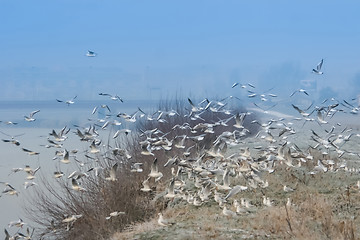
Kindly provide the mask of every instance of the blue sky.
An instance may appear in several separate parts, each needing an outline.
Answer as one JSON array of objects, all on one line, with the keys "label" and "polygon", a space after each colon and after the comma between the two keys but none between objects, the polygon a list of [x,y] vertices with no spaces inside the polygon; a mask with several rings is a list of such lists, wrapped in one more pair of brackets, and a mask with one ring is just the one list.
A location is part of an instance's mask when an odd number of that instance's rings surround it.
[{"label": "blue sky", "polygon": [[[332,91],[345,98],[356,96],[360,90],[360,29],[357,25],[360,21],[360,1],[347,1],[340,3],[336,1],[274,1],[125,1],[118,0],[99,1],[35,1],[0,0],[0,43],[2,54],[0,60],[1,81],[0,100],[43,100],[61,98],[68,99],[78,94],[78,99],[99,99],[98,92],[117,94],[125,99],[164,98],[180,91],[185,96],[214,97],[240,94],[240,89],[230,89],[234,82],[253,83],[260,92],[273,87],[276,94],[288,93],[303,86],[304,82],[316,83],[318,94]],[[325,75],[315,75],[310,72],[323,57]],[[90,58],[85,56],[88,49],[98,53],[98,57]]]}]

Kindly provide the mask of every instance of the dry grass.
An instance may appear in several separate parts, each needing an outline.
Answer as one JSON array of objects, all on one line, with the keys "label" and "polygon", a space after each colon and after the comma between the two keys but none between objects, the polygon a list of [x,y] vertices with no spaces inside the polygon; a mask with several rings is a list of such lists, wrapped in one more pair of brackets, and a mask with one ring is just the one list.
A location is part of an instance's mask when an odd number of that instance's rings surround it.
[{"label": "dry grass", "polygon": [[[196,207],[185,203],[180,203],[164,210],[165,217],[176,222],[176,225],[169,227],[159,227],[153,218],[152,224],[145,229],[123,233],[118,233],[113,236],[113,240],[122,239],[360,239],[360,233],[357,227],[360,223],[359,215],[360,207],[360,190],[354,187],[359,174],[351,174],[342,170],[336,172],[320,173],[313,175],[306,174],[309,168],[312,169],[313,164],[309,163],[309,167],[295,168],[289,168],[283,165],[279,165],[274,174],[262,174],[263,179],[267,179],[270,184],[269,188],[248,190],[236,196],[237,199],[244,198],[248,199],[255,205],[257,210],[252,213],[231,218],[226,217],[221,214],[221,208],[212,200],[200,207]],[[273,203],[273,207],[267,207],[262,204],[263,195],[270,197]],[[291,193],[285,193],[282,188],[284,181],[296,190]],[[241,183],[242,179],[233,179],[233,184]],[[287,198],[291,199],[291,206],[286,206]]]}]

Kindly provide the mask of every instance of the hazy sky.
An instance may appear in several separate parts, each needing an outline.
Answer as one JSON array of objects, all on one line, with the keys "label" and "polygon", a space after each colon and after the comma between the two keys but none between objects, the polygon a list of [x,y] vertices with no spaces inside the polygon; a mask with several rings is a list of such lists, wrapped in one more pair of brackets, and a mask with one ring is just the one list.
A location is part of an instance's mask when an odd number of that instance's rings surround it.
[{"label": "hazy sky", "polygon": [[[191,0],[173,1],[165,0],[161,1],[81,0],[61,1],[37,0],[32,1],[0,0],[1,57],[0,62],[1,79],[0,100],[19,100],[68,99],[78,94],[78,99],[99,99],[98,92],[106,92],[118,95],[125,99],[144,99],[170,96],[176,92],[191,96],[219,96],[234,95],[240,89],[230,89],[234,82],[253,83],[259,92],[275,86],[273,91],[278,94],[291,91],[300,87],[307,88],[306,83],[316,84],[318,92],[327,93],[333,91],[339,94],[351,97],[360,92],[360,28],[359,1],[262,1],[199,1]],[[323,57],[323,76],[315,75],[310,72]],[[94,58],[85,57],[87,50],[92,50],[99,54]]]}]

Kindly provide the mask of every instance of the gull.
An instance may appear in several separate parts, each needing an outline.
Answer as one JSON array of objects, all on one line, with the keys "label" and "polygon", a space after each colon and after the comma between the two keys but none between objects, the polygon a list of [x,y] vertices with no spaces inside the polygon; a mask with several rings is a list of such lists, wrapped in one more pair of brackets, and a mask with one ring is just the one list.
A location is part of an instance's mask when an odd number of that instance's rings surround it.
[{"label": "gull", "polygon": [[226,200],[230,198],[235,195],[241,191],[247,190],[248,188],[249,187],[238,185],[234,187],[228,192],[228,193],[225,197],[224,199]]},{"label": "gull", "polygon": [[85,173],[77,171],[73,171],[67,178],[69,179],[71,178],[75,178],[77,180],[81,178],[82,177],[88,177],[89,175]]},{"label": "gull", "polygon": [[121,98],[117,95],[113,95],[106,93],[99,93],[100,96],[108,96],[111,100],[123,102],[123,99]]},{"label": "gull", "polygon": [[106,177],[105,180],[111,181],[115,181],[117,180],[116,176],[116,172],[118,165],[118,163],[115,163],[110,170],[109,175],[109,177]]},{"label": "gull", "polygon": [[69,231],[70,229],[70,228],[75,221],[83,216],[82,214],[78,215],[73,215],[62,220],[62,223],[67,223],[67,227],[66,230]]},{"label": "gull", "polygon": [[19,144],[21,143],[17,140],[13,139],[10,140],[6,139],[2,139],[3,142],[8,142],[13,144],[17,146],[21,145]]},{"label": "gull", "polygon": [[93,167],[88,170],[87,171],[87,172],[94,171],[95,172],[95,176],[99,176],[99,174],[103,171],[103,167],[97,166],[98,167]]},{"label": "gull", "polygon": [[8,195],[14,195],[18,196],[18,192],[16,191],[14,187],[13,187],[8,183],[4,182],[0,182],[1,183],[5,185],[6,186],[5,189],[1,192]]},{"label": "gull", "polygon": [[174,157],[168,159],[168,160],[164,165],[164,167],[170,166],[178,162],[178,157],[176,156]]},{"label": "gull", "polygon": [[132,132],[131,131],[130,129],[120,129],[122,130],[117,130],[113,136],[113,139],[117,138],[121,133],[125,133],[125,135],[127,135]]},{"label": "gull", "polygon": [[147,178],[147,179],[142,182],[143,188],[139,189],[142,191],[145,192],[150,192],[151,190],[149,183],[149,181],[150,177]]},{"label": "gull", "polygon": [[23,228],[21,227],[26,224],[20,217],[19,220],[15,221],[11,221],[8,225],[9,227],[13,227],[14,226],[19,228]]},{"label": "gull", "polygon": [[147,145],[143,144],[141,146],[142,149],[141,154],[146,156],[150,155],[154,156],[154,153],[152,153],[151,146],[149,142]]},{"label": "gull", "polygon": [[108,215],[110,216],[108,216],[104,219],[108,220],[112,217],[115,217],[120,215],[124,215],[126,213],[124,212],[115,211],[113,212],[112,212]]},{"label": "gull", "polygon": [[150,174],[148,176],[153,178],[157,178],[154,180],[156,181],[160,180],[163,175],[160,171],[159,173],[158,167],[158,164],[157,163],[158,159],[156,158],[155,157],[154,161],[151,166]]},{"label": "gull", "polygon": [[69,152],[65,149],[63,155],[63,159],[59,160],[63,163],[68,164],[70,163],[69,155]]},{"label": "gull", "polygon": [[5,240],[15,239],[18,237],[11,237],[7,230],[5,229],[4,228],[5,236]]},{"label": "gull", "polygon": [[29,122],[32,122],[36,120],[33,116],[37,113],[41,111],[39,110],[34,110],[36,111],[31,112],[29,116],[24,116],[25,120]]},{"label": "gull", "polygon": [[283,185],[283,190],[286,192],[292,192],[295,190],[285,185]]},{"label": "gull", "polygon": [[227,216],[228,217],[235,217],[236,215],[236,213],[232,211],[227,209],[226,206],[224,206],[222,211],[223,215]]},{"label": "gull", "polygon": [[229,176],[230,170],[229,172],[228,168],[224,171],[223,176],[223,185],[221,185],[217,186],[221,189],[225,190],[229,190],[231,189],[230,185]]},{"label": "gull", "polygon": [[9,176],[13,173],[17,173],[17,172],[25,170],[22,168],[12,168],[11,171],[8,176]]},{"label": "gull", "polygon": [[51,136],[53,136],[55,141],[60,142],[65,141],[67,138],[67,136],[65,136],[70,130],[69,128],[66,132],[66,125],[65,127],[61,129],[59,133],[55,133],[57,132],[53,129],[51,133],[48,134]]},{"label": "gull", "polygon": [[143,172],[143,169],[140,167],[144,164],[142,163],[135,163],[131,166],[131,170],[129,171],[133,172],[137,172],[139,173]]},{"label": "gull", "polygon": [[57,171],[55,172],[54,173],[54,178],[60,178],[65,174],[62,172]]},{"label": "gull", "polygon": [[26,182],[28,181],[24,182],[24,189],[26,189],[32,186],[37,185],[39,185],[37,183],[33,182]]},{"label": "gull", "polygon": [[57,102],[63,102],[67,104],[69,107],[70,104],[74,104],[75,102],[74,101],[77,97],[78,96],[74,96],[72,99],[64,101],[62,100],[56,99]]},{"label": "gull", "polygon": [[291,207],[292,203],[291,204],[291,199],[289,198],[287,198],[287,202],[286,205],[287,207]]},{"label": "gull", "polygon": [[174,224],[174,223],[169,222],[169,221],[164,219],[162,213],[158,213],[159,218],[158,219],[158,224],[161,226],[170,226]]},{"label": "gull", "polygon": [[233,126],[236,128],[243,129],[244,127],[243,125],[246,114],[241,114],[241,116],[238,112],[235,116],[235,124]]},{"label": "gull", "polygon": [[90,153],[91,153],[95,154],[100,152],[100,151],[97,147],[95,143],[95,140],[93,140],[90,146]]},{"label": "gull", "polygon": [[33,151],[23,148],[22,149],[23,151],[28,153],[28,155],[38,155],[41,153]]},{"label": "gull", "polygon": [[316,69],[312,69],[312,73],[313,73],[317,74],[322,75],[323,73],[321,70],[323,63],[323,59],[321,59],[321,61],[317,64]]},{"label": "gull", "polygon": [[271,207],[272,205],[272,203],[269,197],[263,196],[263,204],[266,206]]},{"label": "gull", "polygon": [[278,104],[276,103],[273,105],[265,108],[261,107],[257,104],[254,102],[253,104],[260,109],[265,113],[268,113],[268,109],[269,110],[276,106]]},{"label": "gull", "polygon": [[293,104],[292,103],[292,107],[296,110],[304,117],[308,117],[312,114],[310,113],[309,113],[304,112],[307,111],[312,105],[312,104],[305,110],[306,111],[302,110],[298,107]]},{"label": "gull", "polygon": [[297,89],[299,90],[295,90],[290,96],[291,97],[296,93],[298,92],[303,93],[309,96],[309,94],[305,91],[307,90],[301,89]]},{"label": "gull", "polygon": [[76,179],[73,178],[72,181],[72,189],[76,191],[86,191],[86,189],[80,186],[76,180]]},{"label": "gull", "polygon": [[179,141],[179,142],[174,145],[176,148],[180,149],[184,149],[185,147],[185,140],[187,136],[185,135],[182,136],[176,136],[180,138],[181,137],[183,138]]},{"label": "gull", "polygon": [[98,56],[96,55],[98,54],[93,51],[88,50],[86,54],[87,57],[93,57]]},{"label": "gull", "polygon": [[168,188],[167,189],[167,194],[163,197],[168,198],[174,198],[175,196],[174,188],[175,180],[173,177],[170,183]]},{"label": "gull", "polygon": [[7,125],[16,125],[19,123],[10,121],[8,121],[3,122]]},{"label": "gull", "polygon": [[19,141],[14,138],[16,138],[25,134],[26,133],[23,133],[12,136],[8,134],[1,131],[0,132],[1,133],[11,138],[12,139],[2,139],[3,142],[7,142],[17,145],[15,146],[19,146],[20,144],[20,142]]},{"label": "gull", "polygon": [[189,97],[188,99],[188,103],[189,102],[192,108],[191,111],[191,113],[198,112],[201,110],[198,106],[197,108]]},{"label": "gull", "polygon": [[35,228],[32,229],[32,233],[30,235],[30,231],[29,228],[27,228],[26,233],[27,235],[22,234],[24,233],[18,232],[18,235],[22,237],[24,239],[31,240],[35,230]]},{"label": "gull", "polygon": [[34,170],[31,169],[29,165],[26,165],[24,169],[24,170],[28,175],[26,179],[31,180],[35,178],[35,176],[34,176],[36,172],[40,169],[40,166],[38,167]]},{"label": "gull", "polygon": [[321,111],[322,110],[317,110],[317,118],[319,123],[322,124],[327,124],[328,122],[324,120],[324,117]]}]

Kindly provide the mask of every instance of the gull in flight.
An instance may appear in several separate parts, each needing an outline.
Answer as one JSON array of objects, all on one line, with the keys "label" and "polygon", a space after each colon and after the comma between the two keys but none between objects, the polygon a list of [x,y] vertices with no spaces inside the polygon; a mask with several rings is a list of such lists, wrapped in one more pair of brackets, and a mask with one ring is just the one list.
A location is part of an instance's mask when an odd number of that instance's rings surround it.
[{"label": "gull in flight", "polygon": [[143,188],[140,189],[141,191],[146,192],[150,192],[151,190],[149,183],[149,181],[150,177],[148,177],[144,182],[143,180],[142,186],[143,184]]},{"label": "gull in flight", "polygon": [[308,96],[310,95],[305,91],[307,90],[301,89],[297,89],[299,90],[295,90],[290,96],[291,98],[295,93],[300,92],[301,94],[301,92],[307,95]]},{"label": "gull in flight", "polygon": [[17,145],[15,146],[19,146],[20,144],[20,142],[14,138],[21,136],[25,134],[25,133],[20,134],[13,136],[12,136],[1,131],[0,132],[1,133],[9,137],[11,137],[11,139],[2,139],[3,142],[7,142]]},{"label": "gull in flight", "polygon": [[99,93],[100,96],[108,96],[111,100],[123,102],[123,99],[121,98],[117,95],[113,95],[106,93]]},{"label": "gull in flight", "polygon": [[321,60],[316,67],[316,69],[313,69],[312,72],[313,73],[317,74],[322,75],[323,73],[321,70],[323,63],[323,59],[321,59]]},{"label": "gull in flight", "polygon": [[98,54],[93,51],[88,50],[86,54],[87,57],[93,57],[98,56],[96,55]]},{"label": "gull in flight", "polygon": [[31,180],[35,178],[36,171],[37,172],[40,168],[40,166],[33,170],[34,169],[31,169],[29,165],[26,165],[24,169],[23,169],[27,174],[28,175],[26,179]]},{"label": "gull in flight", "polygon": [[76,191],[86,191],[86,189],[80,186],[76,180],[76,179],[73,178],[72,181],[72,189]]},{"label": "gull in flight", "polygon": [[9,227],[13,227],[14,226],[19,228],[23,228],[21,227],[26,224],[20,217],[19,220],[15,221],[11,221],[8,225]]},{"label": "gull in flight", "polygon": [[116,172],[118,165],[118,163],[115,163],[111,169],[109,175],[109,177],[106,177],[105,180],[111,181],[115,181],[117,180],[116,176]]},{"label": "gull in flight", "polygon": [[174,198],[175,196],[174,187],[175,183],[175,179],[173,178],[170,183],[168,188],[167,189],[167,194],[163,197],[168,198]]},{"label": "gull in flight", "polygon": [[33,151],[32,151],[28,149],[24,148],[22,148],[23,151],[28,153],[28,155],[38,155],[41,153]]},{"label": "gull in flight", "polygon": [[125,212],[113,211],[115,212],[110,213],[109,216],[108,216],[104,219],[108,220],[112,217],[114,217],[125,214]]},{"label": "gull in flight", "polygon": [[155,181],[159,181],[162,177],[164,175],[160,172],[159,172],[158,168],[158,164],[157,163],[158,159],[156,157],[155,159],[151,166],[151,170],[149,175],[147,176],[151,177],[156,178]]},{"label": "gull in flight", "polygon": [[37,113],[41,111],[39,110],[34,110],[36,111],[31,112],[29,116],[24,116],[25,120],[29,122],[32,122],[36,120],[33,116]]},{"label": "gull in flight", "polygon": [[77,97],[78,96],[74,96],[72,99],[64,101],[62,100],[56,99],[57,102],[63,102],[67,104],[69,107],[70,104],[74,104],[75,102],[74,101]]}]

